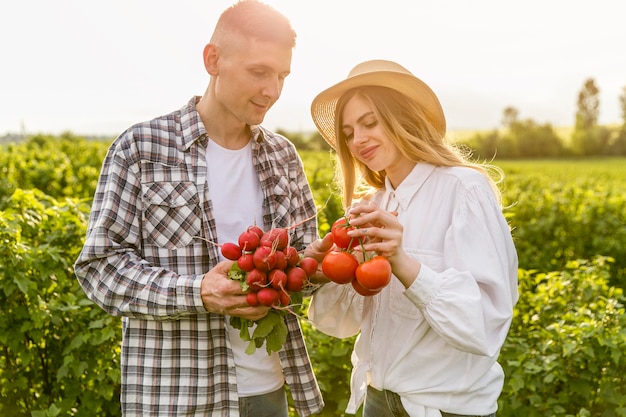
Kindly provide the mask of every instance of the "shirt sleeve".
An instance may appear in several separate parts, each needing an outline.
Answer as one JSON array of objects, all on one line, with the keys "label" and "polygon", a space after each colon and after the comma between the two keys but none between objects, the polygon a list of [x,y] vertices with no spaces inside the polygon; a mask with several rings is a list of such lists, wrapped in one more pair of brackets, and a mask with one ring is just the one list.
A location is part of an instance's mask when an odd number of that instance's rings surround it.
[{"label": "shirt sleeve", "polygon": [[363,312],[363,303],[364,297],[359,295],[353,290],[351,285],[344,285],[331,282],[325,284],[314,293],[311,299],[308,312],[308,316],[318,330],[333,337],[342,338],[346,338],[356,335],[360,330]]},{"label": "shirt sleeve", "polygon": [[496,356],[505,339],[512,319],[513,309],[518,297],[517,286],[517,257],[509,227],[491,190],[486,186],[472,186],[462,195],[454,212],[451,224],[446,232],[443,255],[445,268],[442,272],[436,272],[424,263],[416,280],[404,294],[421,310],[432,329],[448,342],[460,350],[479,355]]},{"label": "shirt sleeve", "polygon": [[200,290],[202,275],[180,275],[170,270],[152,265],[141,257],[142,246],[141,225],[141,184],[137,173],[132,171],[134,154],[127,142],[117,140],[110,149],[105,159],[93,203],[85,244],[75,264],[75,274],[88,297],[106,311],[113,315],[168,320],[202,312],[206,313],[201,301]]}]

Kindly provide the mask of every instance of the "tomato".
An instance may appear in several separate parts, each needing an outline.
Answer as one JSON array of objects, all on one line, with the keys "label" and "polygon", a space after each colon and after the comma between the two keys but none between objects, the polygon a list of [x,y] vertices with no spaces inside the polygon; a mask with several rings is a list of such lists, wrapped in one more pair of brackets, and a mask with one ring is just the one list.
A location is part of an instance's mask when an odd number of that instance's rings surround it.
[{"label": "tomato", "polygon": [[356,279],[361,286],[369,290],[379,290],[386,286],[391,281],[392,269],[390,264],[386,257],[378,255],[380,256],[375,256],[367,261],[361,263],[355,271]]},{"label": "tomato", "polygon": [[335,221],[331,227],[331,233],[333,241],[337,246],[343,249],[350,249],[354,247],[359,244],[359,238],[354,238],[348,235],[347,232],[354,229],[354,227],[350,225],[348,219],[345,217],[341,217]]},{"label": "tomato", "polygon": [[336,283],[343,284],[349,284],[355,277],[355,272],[359,264],[356,258],[352,254],[345,252],[332,251],[326,254],[322,262],[322,270],[325,276]]},{"label": "tomato", "polygon": [[360,284],[359,283],[357,279],[355,278],[351,283],[356,292],[364,296],[372,296],[380,292],[381,290],[382,289],[376,290],[370,290],[365,288]]}]

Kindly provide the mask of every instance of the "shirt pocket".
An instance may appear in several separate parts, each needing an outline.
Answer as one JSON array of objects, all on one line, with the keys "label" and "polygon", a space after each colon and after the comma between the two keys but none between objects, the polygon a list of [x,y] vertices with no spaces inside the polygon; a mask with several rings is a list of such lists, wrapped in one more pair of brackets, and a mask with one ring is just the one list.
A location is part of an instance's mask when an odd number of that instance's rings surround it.
[{"label": "shirt pocket", "polygon": [[[393,313],[405,318],[414,319],[422,319],[423,315],[418,307],[404,294],[406,290],[403,284],[398,279],[392,279],[391,308]],[[417,260],[437,272],[442,271],[443,265],[443,256],[440,252],[411,249],[405,248],[406,253],[411,257]]]},{"label": "shirt pocket", "polygon": [[201,214],[196,186],[191,182],[155,182],[142,185],[144,204],[144,237],[152,244],[169,249],[179,248],[189,245],[196,237],[200,236],[201,226]]}]

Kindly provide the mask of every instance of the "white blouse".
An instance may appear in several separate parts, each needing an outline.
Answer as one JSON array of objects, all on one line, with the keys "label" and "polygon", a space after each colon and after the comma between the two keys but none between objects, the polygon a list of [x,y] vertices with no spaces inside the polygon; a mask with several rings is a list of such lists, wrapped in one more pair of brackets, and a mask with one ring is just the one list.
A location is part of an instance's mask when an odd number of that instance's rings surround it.
[{"label": "white blouse", "polygon": [[518,299],[517,280],[518,261],[509,226],[487,181],[480,173],[470,168],[457,167],[447,168],[419,163],[395,191],[388,181],[385,188],[375,194],[372,199],[384,209],[398,212],[398,219],[404,225],[403,245],[405,252],[421,263],[421,271],[408,290],[395,277],[382,292],[373,297],[362,297],[353,290],[351,285],[326,284],[313,295],[308,316],[320,331],[339,338],[350,337],[360,332],[352,357],[353,369],[350,400],[346,411],[354,414],[363,401],[367,385],[396,392],[401,396],[403,404],[411,416],[440,416],[439,410],[453,413],[481,415],[495,413],[504,378],[503,371],[497,359],[511,322],[514,306]]}]

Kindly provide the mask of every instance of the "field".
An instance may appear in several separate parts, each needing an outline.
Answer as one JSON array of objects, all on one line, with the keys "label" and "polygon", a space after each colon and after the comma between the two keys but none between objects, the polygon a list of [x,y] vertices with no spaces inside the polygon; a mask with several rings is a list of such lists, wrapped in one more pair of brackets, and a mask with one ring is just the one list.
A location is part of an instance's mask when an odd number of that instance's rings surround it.
[{"label": "field", "polygon": [[[607,417],[626,416],[626,329],[623,291],[626,281],[626,159],[602,159],[494,161],[506,173],[501,185],[505,213],[513,231],[520,261],[519,280],[520,298],[508,338],[499,357],[507,378],[499,404],[498,417],[589,416]],[[92,194],[107,145],[74,138],[39,138],[0,149],[0,302],[4,310],[0,320],[0,416],[119,416],[120,369],[120,321],[87,301],[74,276],[72,266],[83,244]],[[320,417],[343,416],[348,393],[352,339],[337,340],[322,334],[303,321],[302,325],[310,355],[327,405]],[[344,213],[333,179],[333,156],[327,152],[300,152],[319,210],[320,235],[328,232],[329,223]]]}]

